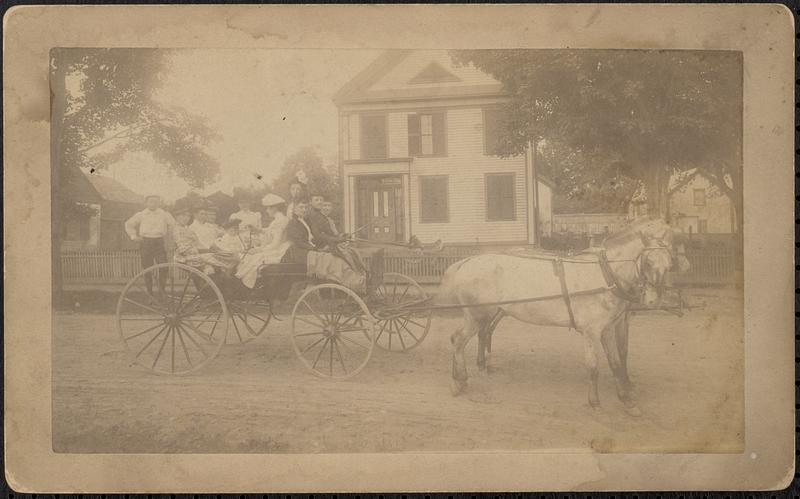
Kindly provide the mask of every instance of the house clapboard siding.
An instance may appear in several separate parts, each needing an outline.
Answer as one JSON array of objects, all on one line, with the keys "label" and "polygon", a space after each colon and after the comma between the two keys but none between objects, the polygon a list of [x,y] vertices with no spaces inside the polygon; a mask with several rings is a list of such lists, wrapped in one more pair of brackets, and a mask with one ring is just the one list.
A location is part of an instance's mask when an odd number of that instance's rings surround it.
[{"label": "house clapboard siding", "polygon": [[[484,113],[509,99],[497,81],[471,66],[454,66],[447,51],[422,51],[388,52],[349,83],[335,97],[340,113],[340,155],[344,189],[345,231],[364,230],[368,237],[385,239],[396,234],[396,240],[402,240],[414,235],[424,241],[440,240],[450,244],[524,244],[535,242],[536,212],[534,208],[533,166],[526,153],[509,159],[485,154]],[[447,220],[422,222],[421,181],[428,176],[446,177],[447,181]],[[507,174],[513,177],[513,220],[489,220],[488,203],[507,189],[508,183],[495,181],[492,195],[487,188],[487,175]],[[377,126],[386,129],[386,158],[369,158],[362,152],[366,132],[374,155]],[[543,230],[549,230],[551,214],[550,202],[539,205],[538,216],[545,219]],[[423,134],[430,154],[430,140],[434,140],[433,154],[419,155]],[[409,120],[414,124],[415,151],[409,151]],[[427,113],[438,115],[427,121],[409,116]],[[434,130],[421,131],[422,124],[435,122]],[[541,184],[542,196],[547,197],[551,187]],[[506,200],[500,213],[506,216],[509,204]],[[437,141],[444,136],[444,145]],[[370,131],[362,130],[366,123]]]}]

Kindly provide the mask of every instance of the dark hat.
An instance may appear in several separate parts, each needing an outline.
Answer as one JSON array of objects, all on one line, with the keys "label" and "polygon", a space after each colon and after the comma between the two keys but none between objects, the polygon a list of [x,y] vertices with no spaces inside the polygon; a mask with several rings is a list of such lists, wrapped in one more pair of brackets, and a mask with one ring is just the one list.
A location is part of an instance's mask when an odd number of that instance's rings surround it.
[{"label": "dark hat", "polygon": [[185,202],[177,201],[174,206],[172,210],[173,215],[179,215],[185,213],[191,213],[193,207],[189,203]]}]

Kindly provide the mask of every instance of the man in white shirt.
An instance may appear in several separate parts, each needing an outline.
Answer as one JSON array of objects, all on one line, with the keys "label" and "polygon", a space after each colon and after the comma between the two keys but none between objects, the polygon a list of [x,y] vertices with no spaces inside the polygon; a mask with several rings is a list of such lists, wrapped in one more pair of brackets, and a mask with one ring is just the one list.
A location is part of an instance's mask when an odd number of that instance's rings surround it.
[{"label": "man in white shirt", "polygon": [[200,207],[195,213],[195,219],[190,226],[190,228],[195,234],[200,242],[201,248],[205,250],[211,248],[218,237],[220,237],[223,232],[216,224],[210,222],[210,209],[207,207]]},{"label": "man in white shirt", "polygon": [[[143,269],[161,263],[166,263],[167,259],[166,254],[165,239],[175,227],[175,221],[172,215],[160,208],[161,198],[155,195],[148,195],[145,200],[146,208],[135,214],[125,222],[125,230],[131,239],[140,243],[141,264]],[[159,272],[159,293],[164,294],[167,272]],[[151,274],[145,275],[145,281],[148,293],[153,294]]]}]

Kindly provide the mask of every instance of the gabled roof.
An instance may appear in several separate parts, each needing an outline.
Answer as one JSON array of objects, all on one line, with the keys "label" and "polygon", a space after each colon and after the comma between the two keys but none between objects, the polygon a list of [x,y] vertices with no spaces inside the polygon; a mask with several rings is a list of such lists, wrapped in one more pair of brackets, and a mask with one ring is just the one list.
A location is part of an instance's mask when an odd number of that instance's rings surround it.
[{"label": "gabled roof", "polygon": [[445,69],[438,62],[431,62],[421,71],[408,82],[410,84],[424,84],[446,82],[457,82],[462,80]]},{"label": "gabled roof", "polygon": [[102,202],[102,197],[84,173],[78,168],[72,168],[66,173],[67,179],[65,190],[69,199],[76,202],[83,203],[89,203],[96,204]]},{"label": "gabled roof", "polygon": [[95,174],[84,175],[89,181],[103,200],[114,202],[134,204],[140,204],[144,203],[144,197],[131,190],[119,182],[112,178]]},{"label": "gabled roof", "polygon": [[[390,50],[383,53],[333,95],[333,102],[338,105],[359,103],[480,97],[503,97],[507,96],[501,83],[474,67],[454,67],[446,68],[447,63],[446,50]],[[412,73],[399,80],[403,73],[413,69]],[[464,81],[461,76],[465,76],[468,81]],[[418,67],[421,62],[424,66]]]},{"label": "gabled roof", "polygon": [[332,100],[337,103],[351,100],[367,88],[389,70],[410,54],[411,50],[389,50],[383,53],[333,95]]}]

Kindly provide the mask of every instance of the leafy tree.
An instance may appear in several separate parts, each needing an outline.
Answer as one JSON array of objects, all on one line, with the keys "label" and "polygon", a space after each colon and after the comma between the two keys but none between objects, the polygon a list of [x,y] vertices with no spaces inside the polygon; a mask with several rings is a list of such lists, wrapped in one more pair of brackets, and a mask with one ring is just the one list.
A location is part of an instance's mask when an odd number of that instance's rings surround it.
[{"label": "leafy tree", "polygon": [[[608,165],[598,170],[598,176],[607,175],[610,168],[622,175],[642,182],[645,187],[650,213],[666,214],[667,189],[672,172],[699,168],[724,192],[730,194],[741,220],[742,201],[741,194],[742,58],[739,52],[711,51],[606,50],[459,50],[452,53],[457,63],[470,63],[501,81],[512,98],[505,106],[500,145],[504,156],[522,153],[530,142],[549,140],[564,144],[596,164]],[[569,190],[576,187],[589,171],[585,167]]]},{"label": "leafy tree", "polygon": [[273,181],[271,185],[272,191],[288,199],[289,185],[296,178],[299,171],[304,172],[308,180],[307,189],[309,195],[318,194],[323,196],[334,204],[334,210],[332,217],[340,227],[342,208],[341,204],[342,198],[342,192],[336,168],[325,166],[322,159],[313,147],[304,147],[287,158],[279,174]]},{"label": "leafy tree", "polygon": [[65,187],[72,176],[81,174],[79,167],[102,169],[120,160],[127,152],[146,151],[158,162],[173,170],[191,185],[199,187],[216,177],[219,169],[216,160],[207,154],[206,147],[218,136],[200,117],[192,115],[182,109],[167,106],[156,99],[156,93],[162,84],[168,65],[168,51],[157,49],[54,49],[51,53],[50,75],[51,95],[52,231],[53,297],[57,302],[61,292],[60,248],[63,217],[75,211],[75,201]]}]

